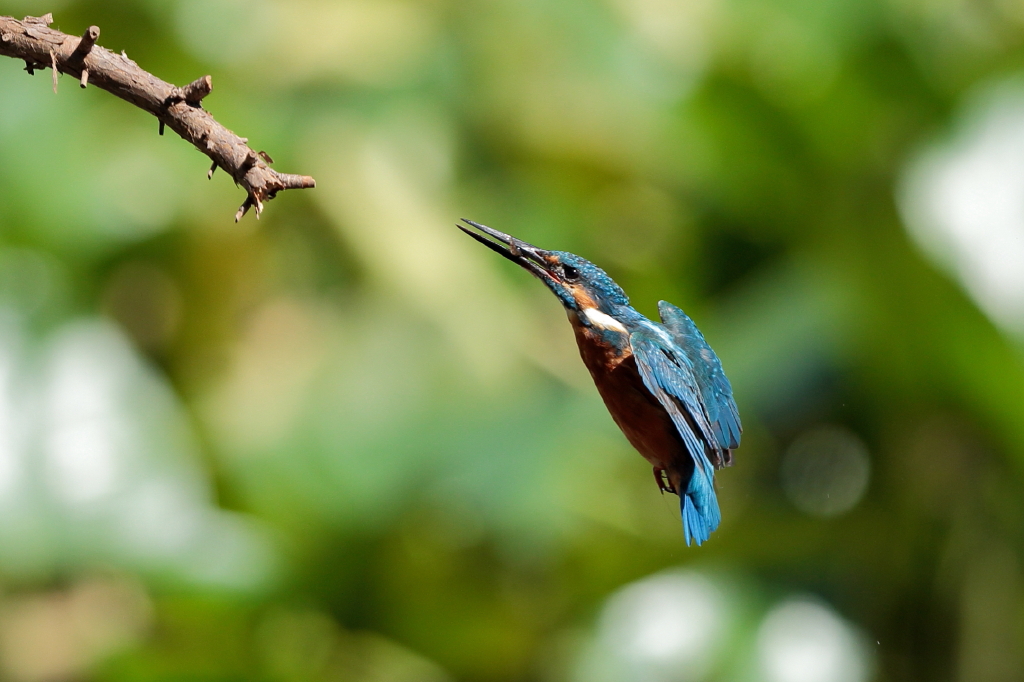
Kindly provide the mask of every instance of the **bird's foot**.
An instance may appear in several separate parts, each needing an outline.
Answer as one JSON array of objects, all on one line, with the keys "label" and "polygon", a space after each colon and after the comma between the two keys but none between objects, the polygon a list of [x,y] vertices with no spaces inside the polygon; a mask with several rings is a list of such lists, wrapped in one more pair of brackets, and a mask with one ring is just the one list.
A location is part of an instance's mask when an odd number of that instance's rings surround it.
[{"label": "bird's foot", "polygon": [[662,493],[667,492],[675,494],[676,492],[665,470],[658,467],[654,467],[653,471],[655,479],[658,485],[659,489]]}]

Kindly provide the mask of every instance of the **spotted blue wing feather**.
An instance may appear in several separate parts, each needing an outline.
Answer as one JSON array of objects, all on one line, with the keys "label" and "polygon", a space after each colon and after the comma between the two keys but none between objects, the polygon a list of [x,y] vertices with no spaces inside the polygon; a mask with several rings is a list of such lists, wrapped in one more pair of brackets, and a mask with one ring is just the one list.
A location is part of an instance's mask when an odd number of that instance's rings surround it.
[{"label": "spotted blue wing feather", "polygon": [[707,343],[703,335],[692,320],[679,308],[662,300],[659,304],[659,311],[663,323],[672,336],[675,343],[686,355],[692,364],[696,381],[708,413],[708,418],[719,446],[725,453],[725,464],[731,464],[731,454],[727,451],[739,447],[742,430],[742,426],[730,383],[717,356]]},{"label": "spotted blue wing feather", "polygon": [[721,516],[713,483],[714,469],[707,457],[705,443],[713,443],[714,435],[701,400],[692,364],[688,357],[672,344],[670,338],[657,339],[658,330],[635,330],[630,336],[631,349],[645,387],[652,393],[668,413],[694,463],[693,473],[680,496],[685,538],[689,546],[691,539],[700,546],[720,524]]}]

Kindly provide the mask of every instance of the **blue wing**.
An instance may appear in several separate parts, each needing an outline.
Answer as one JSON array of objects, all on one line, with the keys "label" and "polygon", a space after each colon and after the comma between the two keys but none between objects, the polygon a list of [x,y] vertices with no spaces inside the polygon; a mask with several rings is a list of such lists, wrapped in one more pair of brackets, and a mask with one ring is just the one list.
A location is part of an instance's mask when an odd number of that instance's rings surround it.
[{"label": "blue wing", "polygon": [[719,447],[724,453],[724,464],[731,464],[731,449],[739,447],[742,430],[742,426],[730,383],[724,372],[719,359],[692,320],[680,308],[662,300],[659,305],[660,317],[676,343],[686,355],[692,364],[696,381]]},{"label": "blue wing", "polygon": [[669,415],[694,463],[694,469],[685,491],[680,491],[681,509],[687,545],[692,538],[700,546],[718,526],[721,518],[713,483],[714,469],[706,454],[707,447],[716,450],[715,438],[700,396],[692,362],[671,340],[667,334],[664,339],[657,338],[664,331],[641,329],[630,334],[631,349],[645,387],[653,394]]}]

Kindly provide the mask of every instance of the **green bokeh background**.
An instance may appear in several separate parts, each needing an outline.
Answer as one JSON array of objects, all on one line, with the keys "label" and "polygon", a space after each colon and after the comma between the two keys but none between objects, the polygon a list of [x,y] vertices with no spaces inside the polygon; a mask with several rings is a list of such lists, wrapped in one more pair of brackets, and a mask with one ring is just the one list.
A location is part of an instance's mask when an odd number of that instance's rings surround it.
[{"label": "green bokeh background", "polygon": [[[809,595],[838,613],[863,640],[869,675],[878,680],[1015,680],[1024,677],[1024,369],[1019,340],[980,311],[952,270],[928,259],[903,226],[896,203],[902,173],[919,149],[952,131],[973,87],[1018,73],[1024,62],[1024,7],[1014,0],[256,0],[0,1],[0,15],[55,14],[55,27],[74,34],[99,24],[100,43],[177,85],[211,73],[215,89],[204,104],[221,122],[273,156],[277,170],[314,175],[317,189],[283,193],[256,219],[230,220],[244,196],[222,172],[206,181],[207,159],[126,102],[63,77],[54,97],[48,71],[30,78],[13,59],[0,60],[0,664],[12,680],[590,681],[587,660],[606,598],[622,586],[668,568],[708,577],[732,597],[735,618],[701,680],[759,680],[754,643],[763,613],[791,595]],[[466,215],[546,248],[574,251],[604,266],[646,315],[664,298],[688,310],[719,353],[735,388],[746,432],[734,466],[719,475],[723,525],[703,548],[685,547],[674,499],[658,495],[648,468],[616,429],[590,383],[559,305],[541,285],[453,228]],[[799,511],[781,486],[780,465],[793,441],[821,425],[839,425],[864,443],[872,464],[867,493],[850,512],[825,519]]]}]

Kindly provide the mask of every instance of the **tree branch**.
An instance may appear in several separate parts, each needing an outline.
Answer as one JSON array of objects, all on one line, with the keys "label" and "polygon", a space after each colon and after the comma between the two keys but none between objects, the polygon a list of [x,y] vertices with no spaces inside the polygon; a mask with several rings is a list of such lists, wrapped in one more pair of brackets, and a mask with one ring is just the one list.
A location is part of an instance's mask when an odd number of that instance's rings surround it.
[{"label": "tree branch", "polygon": [[53,16],[49,14],[42,17],[27,17],[22,21],[0,15],[0,55],[24,60],[28,73],[47,68],[54,68],[54,89],[56,93],[58,71],[75,77],[83,88],[90,84],[107,91],[156,116],[160,122],[160,134],[166,125],[213,161],[208,178],[218,166],[231,175],[235,182],[246,190],[247,197],[235,216],[236,223],[253,206],[258,219],[265,202],[275,197],[281,190],[316,187],[313,177],[279,173],[270,167],[265,152],[258,153],[249,147],[246,139],[238,136],[216,121],[200,104],[212,89],[211,76],[205,76],[184,87],[178,88],[144,71],[123,52],[119,55],[94,44],[101,31],[93,25],[80,38],[49,28]]}]

